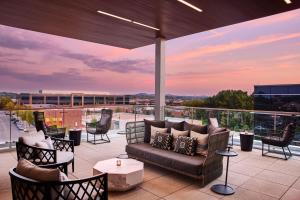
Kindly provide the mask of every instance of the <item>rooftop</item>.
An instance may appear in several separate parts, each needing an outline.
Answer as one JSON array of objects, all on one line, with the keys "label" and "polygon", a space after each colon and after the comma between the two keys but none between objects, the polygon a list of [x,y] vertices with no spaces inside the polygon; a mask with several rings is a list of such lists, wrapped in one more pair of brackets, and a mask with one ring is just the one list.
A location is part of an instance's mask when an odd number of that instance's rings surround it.
[{"label": "rooftop", "polygon": [[[147,200],[154,200],[158,199],[167,200],[179,200],[183,199],[204,200],[228,199],[251,200],[255,199],[272,200],[278,199],[289,200],[294,200],[299,199],[300,193],[300,158],[296,156],[287,161],[272,158],[262,157],[260,150],[254,150],[251,152],[241,152],[239,146],[234,146],[233,150],[240,154],[230,160],[228,183],[236,189],[236,193],[231,196],[222,196],[211,192],[210,186],[216,183],[223,183],[225,178],[225,173],[219,178],[203,188],[200,188],[195,180],[187,177],[170,172],[160,168],[149,165],[145,165],[144,178],[143,184],[133,190],[127,192],[109,193],[109,199],[118,200],[136,200],[140,199]],[[92,175],[92,168],[98,161],[118,156],[119,154],[124,153],[126,141],[125,136],[111,133],[112,142],[100,145],[94,145],[84,142],[79,146],[75,148],[75,173],[70,172],[69,177],[74,179],[79,178],[88,177]],[[16,165],[16,152],[0,153],[0,199],[11,200],[10,182],[8,170]]]}]

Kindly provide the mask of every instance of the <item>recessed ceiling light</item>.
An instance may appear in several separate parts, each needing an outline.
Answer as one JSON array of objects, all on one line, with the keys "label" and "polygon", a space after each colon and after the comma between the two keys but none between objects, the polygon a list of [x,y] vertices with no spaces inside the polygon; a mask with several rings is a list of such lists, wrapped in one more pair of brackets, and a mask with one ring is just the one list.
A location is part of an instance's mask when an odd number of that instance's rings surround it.
[{"label": "recessed ceiling light", "polygon": [[125,21],[138,25],[151,29],[159,31],[160,29],[144,24],[130,19],[122,17],[115,15],[113,15],[113,14],[98,10],[97,12],[101,14],[109,16],[115,18]]},{"label": "recessed ceiling light", "polygon": [[293,2],[290,0],[283,0],[287,3],[285,4],[291,4]]},{"label": "recessed ceiling light", "polygon": [[177,1],[182,3],[191,8],[199,12],[202,12],[203,10],[191,4],[186,1],[182,0],[177,0]]}]

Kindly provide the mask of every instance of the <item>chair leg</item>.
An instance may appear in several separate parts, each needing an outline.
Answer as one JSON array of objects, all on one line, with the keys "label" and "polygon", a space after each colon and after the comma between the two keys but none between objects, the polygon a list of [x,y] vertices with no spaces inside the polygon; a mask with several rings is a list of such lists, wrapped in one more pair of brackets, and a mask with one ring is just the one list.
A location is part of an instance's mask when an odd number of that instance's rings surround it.
[{"label": "chair leg", "polygon": [[282,147],[283,153],[286,161],[288,159],[285,152],[284,147]]},{"label": "chair leg", "polygon": [[74,161],[73,159],[72,164],[72,170],[73,174],[75,170],[74,167],[75,169]]},{"label": "chair leg", "polygon": [[288,150],[291,158],[292,154],[288,146],[287,147]]},{"label": "chair leg", "polygon": [[262,141],[262,156],[264,156],[264,143]]}]

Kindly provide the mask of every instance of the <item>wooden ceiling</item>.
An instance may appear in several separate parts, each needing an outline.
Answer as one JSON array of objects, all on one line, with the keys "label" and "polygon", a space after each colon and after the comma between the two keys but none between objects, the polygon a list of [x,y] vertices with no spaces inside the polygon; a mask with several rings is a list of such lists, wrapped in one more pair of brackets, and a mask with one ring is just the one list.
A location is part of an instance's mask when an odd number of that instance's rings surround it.
[{"label": "wooden ceiling", "polygon": [[[167,40],[242,22],[300,8],[300,0],[292,0],[292,4],[287,4],[282,0],[185,0],[204,10],[200,13],[184,5],[176,0],[0,0],[0,24],[35,31],[88,41],[102,44],[131,49],[153,44],[155,40],[158,36],[163,37]],[[140,22],[161,29],[157,31],[134,24],[97,13],[97,10],[99,10]]]}]

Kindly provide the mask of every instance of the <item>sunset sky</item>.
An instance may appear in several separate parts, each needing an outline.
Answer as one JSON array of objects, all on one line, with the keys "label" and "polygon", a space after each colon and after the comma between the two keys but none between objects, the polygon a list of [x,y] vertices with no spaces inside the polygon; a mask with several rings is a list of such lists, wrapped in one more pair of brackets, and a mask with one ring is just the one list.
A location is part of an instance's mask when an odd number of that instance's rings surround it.
[{"label": "sunset sky", "polygon": [[[252,92],[254,85],[265,84],[279,84],[300,83],[300,9],[290,12],[200,33],[172,40],[166,42],[166,90],[167,94],[190,95],[212,95],[223,89],[240,89]],[[108,92],[114,94],[130,94],[142,92],[154,93],[154,45],[144,47],[132,50],[128,50],[72,39],[19,29],[0,25],[0,91],[29,92],[36,92],[40,89],[52,90]]]}]

